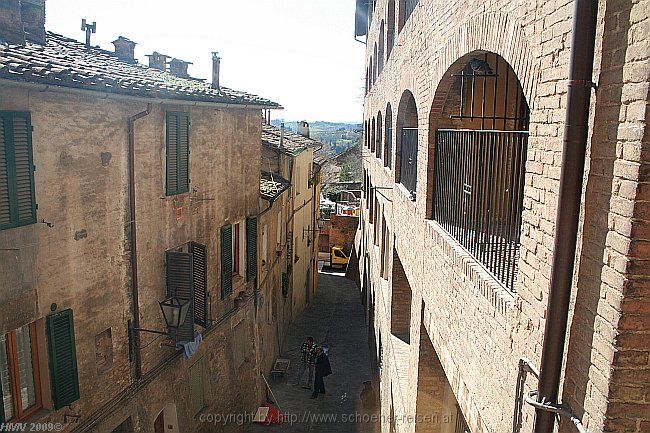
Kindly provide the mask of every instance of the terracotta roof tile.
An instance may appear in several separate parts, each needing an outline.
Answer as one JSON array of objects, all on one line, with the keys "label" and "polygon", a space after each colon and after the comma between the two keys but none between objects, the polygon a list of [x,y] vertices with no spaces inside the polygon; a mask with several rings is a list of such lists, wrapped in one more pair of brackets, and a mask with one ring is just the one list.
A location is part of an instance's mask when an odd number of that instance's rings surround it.
[{"label": "terracotta roof tile", "polygon": [[24,45],[14,45],[0,42],[0,78],[26,82],[39,83],[106,92],[149,98],[185,100],[212,103],[220,103],[254,105],[280,108],[279,104],[255,95],[226,88],[215,89],[206,81],[193,78],[183,78],[137,63],[129,63],[121,60],[112,52],[95,47],[86,50],[85,44],[51,32],[47,32],[47,43],[43,45],[28,42]]},{"label": "terracotta roof tile", "polygon": [[260,179],[260,193],[261,197],[267,200],[273,200],[276,198],[290,186],[290,182],[277,174],[273,174],[268,172],[262,171]]}]

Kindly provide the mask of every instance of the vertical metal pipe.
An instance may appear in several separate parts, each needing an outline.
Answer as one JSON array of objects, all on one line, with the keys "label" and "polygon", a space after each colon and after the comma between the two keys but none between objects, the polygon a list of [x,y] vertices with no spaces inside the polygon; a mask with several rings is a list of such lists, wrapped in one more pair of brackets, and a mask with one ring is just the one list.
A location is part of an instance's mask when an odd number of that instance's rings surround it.
[{"label": "vertical metal pipe", "polygon": [[[555,231],[553,259],[541,362],[538,401],[557,403],[566,334],[572,280],[576,250],[577,236],[588,132],[589,109],[591,92],[598,4],[597,0],[575,0],[569,70],[566,117],[564,133],[563,153]],[[546,411],[536,410],[534,433],[551,433],[554,426],[554,414]]]},{"label": "vertical metal pipe", "polygon": [[[131,278],[132,300],[133,328],[140,328],[139,313],[139,295],[138,282],[137,259],[137,236],[136,213],[135,190],[135,136],[134,127],[135,121],[150,114],[152,106],[148,104],[146,109],[128,118],[127,124],[128,140],[128,159],[129,181],[128,189],[129,195],[129,209],[131,252],[130,258],[131,270]],[[135,377],[137,381],[142,377],[142,364],[139,343],[139,333],[135,332],[132,337],[134,337],[133,346],[133,356],[135,364]]]}]

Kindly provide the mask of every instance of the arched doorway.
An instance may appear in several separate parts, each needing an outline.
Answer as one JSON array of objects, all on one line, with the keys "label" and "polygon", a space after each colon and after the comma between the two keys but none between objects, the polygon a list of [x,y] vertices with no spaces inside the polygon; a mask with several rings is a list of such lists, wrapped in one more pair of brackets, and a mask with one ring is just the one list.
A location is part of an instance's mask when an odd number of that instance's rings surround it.
[{"label": "arched doorway", "polygon": [[408,89],[402,95],[398,109],[397,123],[396,172],[396,182],[400,183],[406,188],[410,195],[411,200],[415,201],[416,197],[417,177],[418,126],[418,119],[416,103],[413,95]]},{"label": "arched doorway", "polygon": [[435,156],[429,160],[427,193],[430,216],[461,244],[499,281],[510,290],[514,287],[517,272],[526,157],[528,138],[529,108],[519,80],[509,64],[496,53],[477,51],[464,56],[453,64],[443,77],[436,92],[430,115],[429,142]]}]

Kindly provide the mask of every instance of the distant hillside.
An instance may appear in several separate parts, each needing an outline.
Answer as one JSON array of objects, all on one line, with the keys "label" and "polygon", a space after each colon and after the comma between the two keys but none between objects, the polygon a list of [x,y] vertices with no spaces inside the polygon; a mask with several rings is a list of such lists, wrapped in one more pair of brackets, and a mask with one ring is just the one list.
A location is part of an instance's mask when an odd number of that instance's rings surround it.
[{"label": "distant hillside", "polygon": [[[361,124],[351,123],[342,123],[318,121],[310,122],[310,137],[324,144],[322,155],[329,158],[341,154],[359,142],[361,138],[362,128]],[[297,122],[293,121],[286,121],[282,119],[276,119],[271,122],[274,126],[279,126],[284,122],[285,128],[297,133]]]},{"label": "distant hillside", "polygon": [[[321,169],[321,180],[324,193],[334,192],[342,187],[338,185],[332,183],[353,181],[360,182],[362,178],[361,147],[360,143],[362,135],[362,125],[355,123],[342,123],[318,121],[310,122],[310,137],[322,143],[324,147],[318,151],[318,155],[326,160]],[[277,119],[270,122],[278,127],[282,122],[287,129],[293,132],[297,132],[297,122]]]}]

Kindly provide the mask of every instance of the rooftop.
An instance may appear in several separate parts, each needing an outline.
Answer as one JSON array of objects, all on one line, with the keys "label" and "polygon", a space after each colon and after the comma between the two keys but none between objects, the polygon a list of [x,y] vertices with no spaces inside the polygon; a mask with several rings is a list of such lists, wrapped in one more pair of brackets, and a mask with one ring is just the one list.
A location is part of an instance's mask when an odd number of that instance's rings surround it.
[{"label": "rooftop", "polygon": [[0,42],[0,78],[20,82],[39,83],[64,87],[114,93],[123,95],[159,99],[167,99],[222,104],[249,105],[271,108],[281,108],[279,104],[255,95],[223,87],[213,88],[209,82],[191,77],[183,78],[137,63],[129,63],[119,59],[115,53],[96,47],[86,48],[85,44],[52,32],[47,32],[46,44],[42,45],[27,41],[24,45],[17,45]]},{"label": "rooftop", "polygon": [[275,199],[290,186],[290,182],[277,174],[273,174],[268,172],[262,171],[260,179],[260,194],[262,198],[271,201]]},{"label": "rooftop", "polygon": [[316,140],[294,133],[287,129],[284,130],[284,138],[280,147],[281,128],[268,124],[263,124],[262,131],[262,144],[268,146],[279,149],[281,151],[290,155],[295,156],[299,154],[307,148],[314,148],[314,162],[320,165],[326,160],[318,155],[318,150],[322,147],[322,143]]}]

